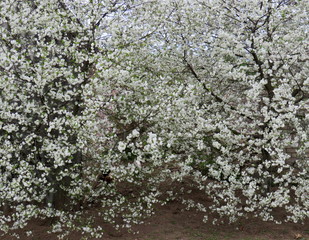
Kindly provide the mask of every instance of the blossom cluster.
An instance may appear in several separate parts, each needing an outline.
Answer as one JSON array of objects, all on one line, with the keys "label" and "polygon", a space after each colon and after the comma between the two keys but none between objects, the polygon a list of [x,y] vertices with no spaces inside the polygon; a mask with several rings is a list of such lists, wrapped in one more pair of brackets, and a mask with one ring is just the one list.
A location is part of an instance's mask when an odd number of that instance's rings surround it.
[{"label": "blossom cluster", "polygon": [[[184,0],[157,1],[135,0],[23,0],[1,0],[0,6],[0,231],[4,232],[25,227],[32,218],[56,218],[52,229],[62,239],[74,229],[92,237],[101,237],[105,229],[94,224],[98,218],[113,224],[117,228],[130,228],[133,224],[142,223],[144,218],[153,214],[155,205],[179,197],[188,208],[193,207],[205,213],[205,222],[213,212],[220,217],[213,222],[218,224],[225,215],[231,223],[242,217],[255,216],[267,221],[286,221],[303,222],[309,215],[309,113],[308,2],[287,0],[244,0],[240,1]],[[209,207],[186,194],[195,187],[213,201]],[[277,219],[274,211],[279,208],[286,211],[286,219]],[[189,178],[190,186],[174,189],[172,183],[184,183]]]}]

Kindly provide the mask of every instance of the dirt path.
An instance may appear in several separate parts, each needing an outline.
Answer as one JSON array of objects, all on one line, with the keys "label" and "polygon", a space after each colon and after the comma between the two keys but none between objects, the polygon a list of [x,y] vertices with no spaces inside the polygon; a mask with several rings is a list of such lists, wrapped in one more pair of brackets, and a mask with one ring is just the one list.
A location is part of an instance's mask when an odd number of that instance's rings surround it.
[{"label": "dirt path", "polygon": [[[232,225],[214,226],[211,224],[206,224],[201,222],[203,215],[194,211],[180,211],[184,208],[179,203],[174,202],[159,208],[156,215],[147,220],[144,225],[135,226],[134,230],[139,232],[139,234],[125,233],[114,232],[111,228],[107,228],[105,237],[101,238],[104,240],[290,240],[294,239],[303,240],[309,240],[309,222],[307,221],[305,225],[297,224],[289,224],[277,225],[273,223],[264,222],[254,219],[241,221]],[[33,230],[33,237],[26,237],[24,233],[20,240],[57,240],[56,236],[52,235],[46,233],[48,226],[33,222],[28,226],[27,230]],[[77,240],[81,239],[81,235],[75,233],[70,236],[68,240]],[[1,238],[1,240],[8,240],[14,238],[8,237]]]}]

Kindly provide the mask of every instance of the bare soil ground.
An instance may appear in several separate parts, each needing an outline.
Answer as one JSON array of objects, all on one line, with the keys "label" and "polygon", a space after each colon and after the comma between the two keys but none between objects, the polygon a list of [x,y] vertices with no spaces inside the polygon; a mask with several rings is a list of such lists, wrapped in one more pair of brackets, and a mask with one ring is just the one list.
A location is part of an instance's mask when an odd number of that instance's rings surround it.
[{"label": "bare soil ground", "polygon": [[[185,206],[178,201],[174,200],[163,206],[156,207],[156,214],[145,220],[145,224],[133,226],[132,232],[124,231],[117,231],[111,226],[98,221],[97,224],[102,226],[105,231],[105,235],[100,239],[105,240],[309,240],[309,217],[304,224],[285,223],[283,224],[276,224],[272,222],[264,222],[255,218],[247,219],[243,219],[233,224],[217,225],[213,225],[210,220],[208,224],[202,221],[204,214],[195,210],[185,210]],[[27,225],[26,229],[16,231],[20,236],[20,240],[58,240],[56,234],[48,234],[47,231],[50,230],[50,221],[34,220]],[[210,204],[210,199],[204,193],[194,190],[189,194],[192,199],[203,202],[207,205]],[[82,234],[75,232],[70,234],[67,240],[78,240],[82,239]],[[7,235],[2,237],[0,235],[0,240],[10,240],[17,239]],[[284,212],[278,210],[275,214],[278,216],[284,216]],[[32,231],[33,235],[28,238],[26,234],[27,231]],[[187,183],[176,185],[176,189],[187,185]],[[94,213],[98,210],[94,208],[90,212]],[[88,238],[91,240],[98,240],[94,238]]]},{"label": "bare soil ground", "polygon": [[[105,236],[101,239],[106,240],[290,240],[294,239],[303,240],[309,240],[309,220],[304,225],[291,223],[279,225],[273,223],[265,222],[255,219],[243,220],[231,225],[223,225],[215,226],[210,223],[206,224],[202,222],[203,214],[193,210],[187,211],[183,211],[183,206],[176,201],[163,206],[159,207],[155,215],[145,221],[143,225],[134,226],[133,230],[140,232],[137,234],[122,232],[118,232],[107,226]],[[57,240],[56,236],[45,233],[49,228],[48,224],[40,222],[34,221],[29,224],[26,230],[19,231],[22,240]],[[69,236],[68,240],[78,240],[83,237],[78,233],[74,233]],[[25,232],[32,229],[33,236],[27,238]],[[15,239],[9,236],[5,236],[0,239],[5,240]]]}]

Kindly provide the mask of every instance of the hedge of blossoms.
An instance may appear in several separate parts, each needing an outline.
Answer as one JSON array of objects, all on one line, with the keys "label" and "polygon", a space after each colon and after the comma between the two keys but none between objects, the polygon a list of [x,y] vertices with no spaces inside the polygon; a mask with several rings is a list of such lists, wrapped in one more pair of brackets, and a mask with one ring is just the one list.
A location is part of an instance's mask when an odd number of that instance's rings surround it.
[{"label": "hedge of blossoms", "polygon": [[[163,1],[137,1],[103,0],[99,1],[65,0],[22,1],[4,0],[0,6],[1,55],[0,165],[1,169],[0,190],[0,230],[5,231],[24,227],[31,218],[54,218],[53,230],[63,237],[74,229],[99,238],[105,230],[91,222],[97,219],[112,223],[117,227],[128,227],[153,213],[153,204],[167,200],[160,184],[190,178],[193,186],[205,192],[205,196],[213,198],[213,205],[208,207],[187,197],[182,199],[185,204],[205,212],[205,221],[211,211],[227,217],[231,223],[238,218],[252,214],[263,219],[277,221],[272,210],[282,208],[287,212],[287,221],[302,222],[309,214],[309,198],[308,157],[305,152],[309,149],[308,110],[309,85],[308,78],[308,3],[304,1]],[[297,159],[292,161],[284,149],[289,146],[297,147]],[[170,198],[178,194],[167,188]],[[91,206],[95,206],[96,213],[91,212]]]}]

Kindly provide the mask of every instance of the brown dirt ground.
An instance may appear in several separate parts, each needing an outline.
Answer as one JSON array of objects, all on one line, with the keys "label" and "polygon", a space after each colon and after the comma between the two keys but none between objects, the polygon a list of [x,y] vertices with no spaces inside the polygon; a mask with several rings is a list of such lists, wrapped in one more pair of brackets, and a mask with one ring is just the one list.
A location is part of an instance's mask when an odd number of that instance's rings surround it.
[{"label": "brown dirt ground", "polygon": [[[155,215],[145,221],[143,225],[134,226],[133,230],[140,232],[137,234],[122,232],[117,232],[110,227],[106,227],[106,235],[101,239],[106,240],[290,240],[294,239],[303,240],[309,240],[309,220],[304,225],[291,223],[279,225],[273,223],[265,222],[255,219],[243,220],[231,225],[225,225],[215,226],[210,223],[205,224],[202,221],[203,214],[193,210],[187,211],[182,211],[183,207],[179,202],[175,201],[163,206],[159,207]],[[25,230],[19,231],[21,235],[21,240],[56,240],[56,235],[47,234],[48,224],[36,221],[32,221]],[[81,239],[81,235],[77,233],[72,233],[67,240],[76,240]],[[33,231],[33,237],[26,237],[25,232],[29,230]],[[7,236],[0,238],[2,240],[10,240],[15,238]]]},{"label": "brown dirt ground", "polygon": [[[309,240],[309,217],[304,224],[285,223],[280,225],[270,222],[264,222],[255,218],[247,219],[243,219],[233,224],[217,225],[212,225],[211,221],[208,223],[202,223],[203,213],[192,210],[183,210],[185,207],[178,201],[174,200],[163,206],[157,207],[155,215],[145,220],[145,224],[133,226],[133,232],[139,232],[134,234],[127,231],[116,231],[109,225],[101,224],[101,221],[96,222],[102,226],[106,233],[101,240],[294,240]],[[34,220],[29,223],[26,229],[15,231],[21,235],[20,240],[57,240],[56,235],[46,233],[50,228],[50,222]],[[203,193],[193,189],[189,196],[194,199],[200,202],[204,202],[206,205],[210,204],[210,199]],[[75,232],[70,234],[67,240],[78,240],[82,239],[82,234]],[[0,237],[0,240],[11,240],[16,239],[7,235]],[[25,232],[30,230],[34,233],[31,237],[27,237]],[[276,216],[284,216],[284,213],[276,210]],[[180,186],[176,185],[176,189],[182,186],[187,186],[187,183],[180,183]],[[94,213],[98,210],[94,209],[90,209],[90,214]],[[95,240],[93,237],[88,239]]]}]

